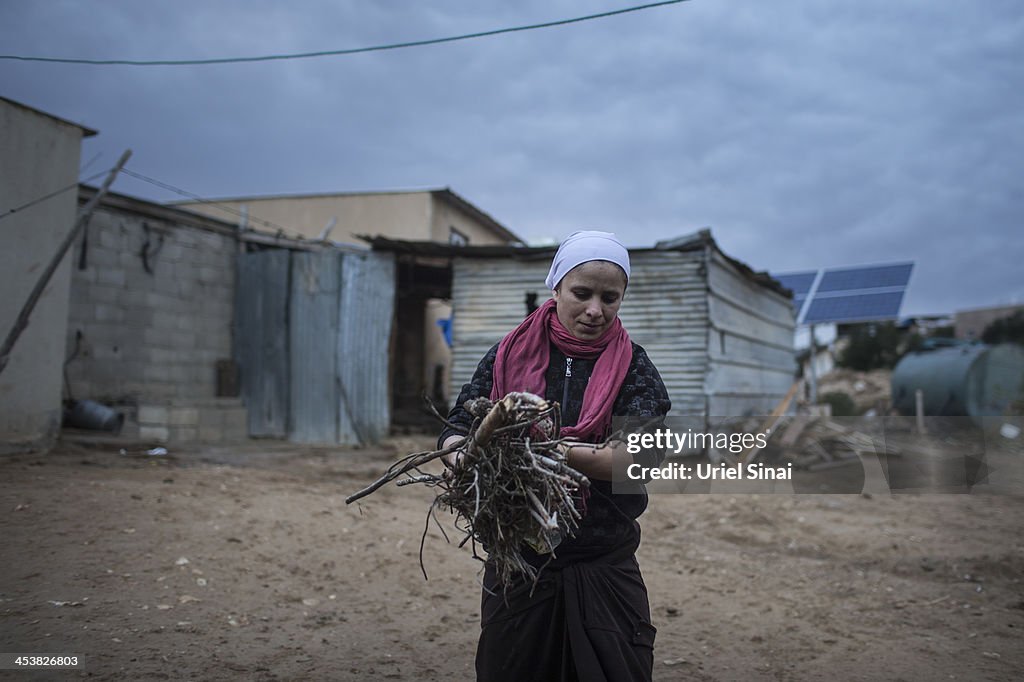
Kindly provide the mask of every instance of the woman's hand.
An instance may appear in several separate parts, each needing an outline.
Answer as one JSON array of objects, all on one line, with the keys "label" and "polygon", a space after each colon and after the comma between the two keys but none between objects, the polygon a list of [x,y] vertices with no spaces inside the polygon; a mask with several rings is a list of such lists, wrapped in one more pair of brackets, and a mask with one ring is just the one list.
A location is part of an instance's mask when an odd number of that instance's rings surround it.
[{"label": "woman's hand", "polygon": [[[461,461],[465,450],[461,448],[441,457],[447,465],[446,472],[450,469],[454,469],[461,465]],[[445,450],[467,440],[464,436],[458,435],[452,435],[445,439],[441,449]]]}]

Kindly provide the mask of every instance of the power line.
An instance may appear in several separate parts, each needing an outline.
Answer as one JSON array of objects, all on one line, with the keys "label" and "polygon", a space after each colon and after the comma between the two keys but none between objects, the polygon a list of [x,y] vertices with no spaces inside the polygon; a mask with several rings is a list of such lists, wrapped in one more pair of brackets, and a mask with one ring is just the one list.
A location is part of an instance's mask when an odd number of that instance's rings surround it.
[{"label": "power line", "polygon": [[243,212],[233,207],[201,196],[123,167],[121,173],[165,189],[236,216],[245,218],[249,222],[257,223],[275,230],[282,235],[290,231],[285,228],[268,220],[266,220]]},{"label": "power line", "polygon": [[0,215],[0,221],[8,217],[15,213],[58,196],[73,189],[78,188],[80,183],[88,182],[104,175],[110,172],[113,168],[109,168],[91,176],[32,200],[24,204],[8,210]]},{"label": "power line", "polygon": [[[290,231],[274,222],[245,213],[231,206],[201,196],[126,168],[121,168],[120,172],[153,185],[218,209],[236,216],[246,218],[248,222],[257,223],[283,234]],[[0,221],[37,204],[47,201],[104,175],[110,172],[113,168],[108,168],[93,175],[34,199],[26,203],[8,210],[0,214]]]},{"label": "power line", "polygon": [[100,158],[102,157],[103,153],[102,151],[99,151],[85,164],[81,167],[79,171],[79,176],[83,173],[94,163]]},{"label": "power line", "polygon": [[288,60],[347,55],[447,43],[504,34],[572,24],[686,2],[690,0],[666,0],[657,2],[573,18],[447,37],[381,45],[368,47],[288,54],[280,54],[246,57],[233,57],[202,59],[172,60],[124,60],[120,59],[100,60],[16,55],[0,55],[0,59],[10,60],[70,64],[102,65],[153,66],[175,66],[221,64]]}]

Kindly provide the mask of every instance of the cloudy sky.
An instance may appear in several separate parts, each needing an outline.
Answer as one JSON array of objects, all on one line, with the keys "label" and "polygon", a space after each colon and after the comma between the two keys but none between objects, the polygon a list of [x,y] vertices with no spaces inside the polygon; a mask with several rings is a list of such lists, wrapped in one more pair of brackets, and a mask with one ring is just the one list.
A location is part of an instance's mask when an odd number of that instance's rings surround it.
[{"label": "cloudy sky", "polygon": [[[83,178],[110,167],[126,147],[135,151],[128,168],[205,197],[266,194],[450,187],[529,241],[563,237],[575,229],[611,229],[639,247],[709,226],[724,251],[757,269],[775,272],[909,260],[916,263],[903,314],[945,313],[964,308],[1024,302],[1024,3],[1014,0],[692,0],[584,23],[446,44],[347,56],[231,65],[160,67],[66,65],[0,60],[0,94],[101,131],[83,145]],[[0,0],[0,54],[103,59],[185,59],[333,50],[433,38],[551,21],[628,7],[639,1],[499,0],[173,0]],[[113,189],[160,202],[181,196],[123,175]]]}]

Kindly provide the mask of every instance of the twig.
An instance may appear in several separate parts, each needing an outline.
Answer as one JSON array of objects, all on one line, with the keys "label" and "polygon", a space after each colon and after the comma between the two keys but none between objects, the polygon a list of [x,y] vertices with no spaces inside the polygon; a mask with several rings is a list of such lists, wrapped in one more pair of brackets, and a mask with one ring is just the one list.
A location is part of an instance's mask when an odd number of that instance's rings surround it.
[{"label": "twig", "polygon": [[374,492],[382,486],[414,468],[433,460],[456,451],[462,446],[461,442],[442,450],[423,453],[416,453],[406,458],[402,461],[406,461],[413,457],[418,457],[415,464],[406,464],[395,470],[389,469],[387,473],[369,486],[346,498],[346,504],[350,504]]}]

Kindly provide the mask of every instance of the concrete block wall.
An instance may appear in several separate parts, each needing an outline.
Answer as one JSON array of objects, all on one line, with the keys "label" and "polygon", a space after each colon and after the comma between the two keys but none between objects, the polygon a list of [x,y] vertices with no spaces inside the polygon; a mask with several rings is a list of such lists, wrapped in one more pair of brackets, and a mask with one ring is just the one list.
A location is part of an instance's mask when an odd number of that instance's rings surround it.
[{"label": "concrete block wall", "polygon": [[[200,424],[211,422],[225,428],[225,416],[242,408],[239,399],[216,401],[216,361],[231,358],[237,241],[233,235],[130,210],[121,205],[102,204],[89,225],[87,239],[76,244],[73,255],[70,310],[67,335],[67,373],[69,387],[74,398],[90,398],[111,405],[134,406],[140,439],[164,442],[200,441]],[[224,439],[207,428],[204,440],[217,441]],[[84,252],[84,268],[79,267]]]},{"label": "concrete block wall", "polygon": [[141,441],[166,443],[213,443],[236,442],[248,438],[248,424],[247,411],[238,398],[217,398],[193,401],[186,405],[176,403],[139,406],[137,414],[137,435]]}]

